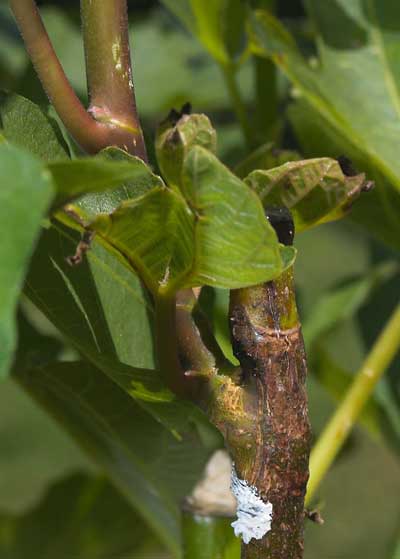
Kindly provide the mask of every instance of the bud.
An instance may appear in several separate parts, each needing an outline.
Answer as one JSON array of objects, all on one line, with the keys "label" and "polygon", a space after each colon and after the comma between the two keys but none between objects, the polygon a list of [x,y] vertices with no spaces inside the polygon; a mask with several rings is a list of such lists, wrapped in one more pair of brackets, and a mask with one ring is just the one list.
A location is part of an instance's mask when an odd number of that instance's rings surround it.
[{"label": "bud", "polygon": [[162,174],[167,183],[171,186],[179,186],[184,159],[192,147],[197,146],[201,146],[215,153],[216,149],[216,132],[207,116],[203,114],[188,114],[190,107],[185,105],[180,112],[172,110],[165,121],[161,123],[157,133],[156,146],[156,151],[158,163]]}]

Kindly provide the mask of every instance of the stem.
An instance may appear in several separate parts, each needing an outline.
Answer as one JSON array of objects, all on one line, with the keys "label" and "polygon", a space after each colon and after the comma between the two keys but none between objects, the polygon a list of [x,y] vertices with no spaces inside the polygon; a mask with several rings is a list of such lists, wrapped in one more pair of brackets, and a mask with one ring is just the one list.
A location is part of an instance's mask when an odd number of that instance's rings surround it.
[{"label": "stem", "polygon": [[246,107],[241,96],[241,93],[238,86],[235,73],[235,68],[231,65],[220,65],[232,103],[234,111],[239,122],[248,148],[252,147],[254,143],[252,130],[249,122]]},{"label": "stem", "polygon": [[[138,139],[138,134],[142,140],[141,131],[133,130],[125,121],[121,122],[112,115],[99,121],[95,119],[98,115],[94,114],[94,119],[85,109],[76,95],[69,82],[57,57],[45,28],[34,0],[10,0],[10,6],[24,40],[28,53],[49,99],[69,132],[82,149],[89,153],[95,153],[108,146],[114,145],[122,148],[145,159],[144,145]],[[104,2],[104,4],[111,4],[111,2]]]},{"label": "stem", "polygon": [[155,330],[156,350],[159,368],[163,379],[168,387],[179,396],[186,396],[186,387],[184,383],[185,378],[182,369],[178,354],[178,346],[176,324],[176,302],[174,294],[163,294],[157,296],[155,308]]},{"label": "stem", "polygon": [[85,50],[85,55],[90,106],[89,110],[97,120],[114,125],[118,128],[126,131],[127,144],[125,148],[146,160],[147,156],[143,137],[137,113],[134,92],[129,42],[127,4],[126,0],[81,0],[81,13]]},{"label": "stem", "polygon": [[10,4],[30,57],[45,91],[60,117],[76,141],[88,152],[98,151],[98,146],[105,144],[105,139],[107,135],[107,128],[94,120],[86,111],[73,90],[64,72],[51,43],[42,21],[34,0],[10,0]]},{"label": "stem", "polygon": [[363,408],[381,377],[396,355],[400,345],[400,304],[399,304],[379,336],[361,368],[355,378],[351,387],[318,440],[312,452],[310,462],[310,479],[307,492],[307,503],[311,500],[325,475],[354,425]]},{"label": "stem", "polygon": [[276,78],[276,68],[273,62],[267,59],[255,57],[254,62],[256,101],[256,127],[260,137],[261,143],[276,140],[276,125],[278,105],[278,100]]},{"label": "stem", "polygon": [[184,551],[184,559],[221,559],[224,557],[238,557],[240,552],[240,545],[237,539],[233,535],[231,525],[232,519],[223,517],[207,516],[200,515],[190,511],[184,511],[182,520]]},{"label": "stem", "polygon": [[227,362],[212,333],[210,325],[206,317],[198,307],[198,302],[191,288],[178,291],[176,299],[177,303],[176,308],[176,321],[180,360],[187,376],[201,376],[208,378],[215,373],[218,368],[227,368]]},{"label": "stem", "polygon": [[299,559],[303,558],[304,501],[308,476],[308,461],[311,438],[305,382],[307,372],[304,347],[296,306],[292,270],[287,270],[277,280],[256,286],[231,291],[230,322],[234,353],[241,363],[241,375],[239,379],[227,378],[214,388],[214,400],[210,406],[212,419],[223,434],[239,478],[255,489],[264,503],[272,503],[272,528],[259,539],[252,538],[248,544],[242,544],[242,559]]}]

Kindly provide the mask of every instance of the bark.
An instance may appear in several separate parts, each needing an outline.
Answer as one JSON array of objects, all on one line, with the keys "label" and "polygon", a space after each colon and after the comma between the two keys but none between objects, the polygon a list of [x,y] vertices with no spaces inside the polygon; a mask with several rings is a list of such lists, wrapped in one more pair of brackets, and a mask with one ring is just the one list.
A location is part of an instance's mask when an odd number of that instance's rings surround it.
[{"label": "bark", "polygon": [[293,270],[289,269],[278,280],[254,287],[231,291],[230,318],[233,348],[241,366],[241,374],[236,378],[219,378],[214,387],[211,414],[216,424],[223,433],[238,476],[256,489],[263,501],[272,503],[273,509],[271,530],[260,540],[252,539],[248,545],[242,544],[242,556],[246,559],[301,559],[303,555],[304,500],[308,475],[308,466],[311,438],[305,382],[307,370],[305,351],[297,312],[293,282]]}]

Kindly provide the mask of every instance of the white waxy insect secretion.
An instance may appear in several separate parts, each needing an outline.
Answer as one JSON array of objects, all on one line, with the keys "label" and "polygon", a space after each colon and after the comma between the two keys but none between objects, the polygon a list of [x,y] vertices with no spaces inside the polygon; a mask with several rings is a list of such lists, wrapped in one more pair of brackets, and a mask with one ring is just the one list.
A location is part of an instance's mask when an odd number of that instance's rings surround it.
[{"label": "white waxy insect secretion", "polygon": [[248,544],[252,538],[261,539],[271,528],[273,505],[269,502],[265,502],[259,497],[257,489],[249,484],[244,480],[238,478],[234,465],[233,464],[231,478],[231,490],[237,501],[237,519],[231,524],[237,537],[241,537],[244,543]]}]

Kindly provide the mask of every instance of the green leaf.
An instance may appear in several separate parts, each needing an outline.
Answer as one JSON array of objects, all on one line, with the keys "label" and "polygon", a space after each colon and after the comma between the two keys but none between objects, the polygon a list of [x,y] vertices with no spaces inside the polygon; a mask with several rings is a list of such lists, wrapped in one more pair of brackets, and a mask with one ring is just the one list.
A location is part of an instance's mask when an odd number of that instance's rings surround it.
[{"label": "green leaf", "polygon": [[[299,137],[306,139],[306,148],[312,143],[316,149],[306,151],[311,155],[337,155],[343,152],[354,160],[377,184],[375,192],[356,205],[353,218],[394,246],[400,247],[400,224],[398,217],[400,206],[400,162],[396,148],[400,127],[399,75],[396,64],[397,54],[400,48],[400,34],[387,25],[389,21],[397,21],[400,16],[399,6],[389,0],[375,0],[347,2],[340,0],[336,2],[320,2],[316,0],[308,0],[307,5],[315,24],[319,59],[312,67],[303,58],[293,39],[280,23],[266,12],[259,11],[254,13],[250,23],[250,32],[253,51],[261,56],[271,57],[293,83],[302,108],[307,110],[299,122],[296,112],[297,130],[305,124],[306,128]],[[318,129],[318,135],[311,133]]]},{"label": "green leaf", "polygon": [[196,253],[194,264],[191,273],[191,285],[209,285],[231,289],[264,282],[275,278],[293,261],[295,253],[292,247],[283,247],[278,244],[275,232],[267,220],[259,200],[249,188],[223,165],[213,154],[200,147],[196,147],[191,150],[184,164],[182,191],[190,206],[196,213],[196,229],[195,233]]},{"label": "green leaf", "polygon": [[39,107],[27,99],[14,93],[8,93],[0,92],[0,126],[5,139],[25,149],[43,160],[62,160],[68,158],[67,150],[60,131],[57,127],[56,123],[50,120]]},{"label": "green leaf", "polygon": [[135,403],[133,399],[92,365],[82,362],[65,362],[37,368],[17,377],[19,382],[59,421],[102,468],[169,548],[176,555],[180,555],[180,527],[178,503],[190,490],[199,477],[210,453],[214,449],[207,446],[208,441],[201,438],[196,424],[189,419],[187,430],[179,440]]},{"label": "green leaf", "polygon": [[140,195],[156,186],[162,186],[163,182],[160,177],[152,173],[150,169],[140,158],[132,156],[117,148],[108,148],[95,157],[62,161],[50,162],[48,168],[52,175],[58,194],[65,198],[76,197],[82,194],[94,192],[101,192],[113,189],[117,192],[109,192],[103,197],[97,196],[86,199],[85,213],[94,213],[93,210],[88,212],[87,208],[93,209],[94,204],[98,206],[100,201],[103,201],[102,207],[103,211],[114,209],[114,199],[119,203],[121,191],[130,198]]},{"label": "green leaf", "polygon": [[246,10],[245,4],[239,0],[214,0],[206,3],[201,0],[178,0],[163,0],[164,4],[181,19],[184,23],[203,45],[212,57],[221,64],[228,65],[235,61],[237,57],[244,48],[245,44],[244,29]]},{"label": "green leaf", "polygon": [[193,258],[194,234],[194,217],[180,195],[165,187],[154,189],[146,195],[124,203],[110,215],[100,215],[90,225],[90,229],[94,231],[127,257],[151,291],[156,294],[160,288],[167,290],[176,286],[182,286],[191,268]]},{"label": "green leaf", "polygon": [[399,267],[397,263],[388,261],[378,266],[368,274],[361,278],[353,281],[344,286],[329,292],[318,301],[304,323],[303,330],[306,345],[310,347],[325,334],[342,322],[354,316],[367,301],[373,290],[386,281],[399,271]]},{"label": "green leaf", "polygon": [[100,215],[88,226],[124,255],[137,271],[152,292],[173,291],[183,287],[203,285],[232,288],[260,283],[274,278],[293,262],[295,252],[292,247],[283,247],[278,244],[276,234],[266,219],[261,204],[253,192],[227,169],[213,154],[197,145],[189,153],[184,162],[182,178],[182,193],[187,202],[178,193],[166,188],[157,188],[139,198],[124,203],[110,215]]},{"label": "green leaf", "polygon": [[109,482],[103,478],[80,473],[75,473],[52,485],[40,502],[31,510],[18,516],[0,513],[0,554],[9,559],[52,559],[56,557],[84,557],[88,559],[105,559],[138,553],[153,535],[129,504]]},{"label": "green leaf", "polygon": [[0,377],[6,375],[11,362],[15,346],[15,319],[16,307],[26,271],[40,228],[40,224],[53,196],[53,187],[50,176],[40,161],[18,148],[2,143],[0,148],[0,233],[2,239],[0,246]]},{"label": "green leaf", "polygon": [[184,402],[179,402],[174,395],[163,386],[156,371],[152,370],[155,365],[152,328],[154,311],[153,305],[134,272],[122,264],[111,252],[95,242],[82,264],[71,268],[64,259],[74,248],[78,240],[76,232],[58,224],[44,232],[33,259],[26,283],[25,292],[32,301],[60,331],[67,340],[86,358],[121,387],[137,402],[139,406],[178,437],[186,430],[188,421],[195,421],[212,440],[216,432],[197,408]]},{"label": "green leaf", "polygon": [[207,116],[203,114],[182,114],[172,111],[165,121],[161,124],[157,132],[156,149],[158,163],[163,175],[169,186],[177,186],[181,184],[182,167],[185,159],[191,148],[197,145],[202,146],[215,154],[217,141],[216,132]]},{"label": "green leaf", "polygon": [[358,197],[365,184],[365,175],[346,176],[337,161],[329,158],[322,158],[299,161],[288,162],[278,167],[268,170],[255,170],[246,178],[245,182],[256,191],[265,207],[283,206],[289,209],[293,216],[296,230],[300,232],[321,223],[338,219],[344,215]]}]

